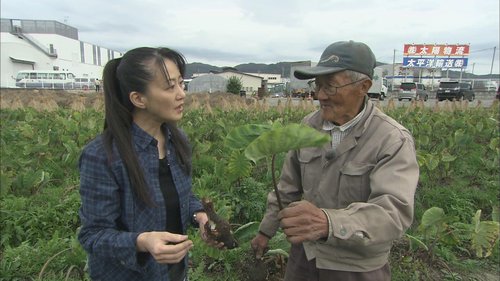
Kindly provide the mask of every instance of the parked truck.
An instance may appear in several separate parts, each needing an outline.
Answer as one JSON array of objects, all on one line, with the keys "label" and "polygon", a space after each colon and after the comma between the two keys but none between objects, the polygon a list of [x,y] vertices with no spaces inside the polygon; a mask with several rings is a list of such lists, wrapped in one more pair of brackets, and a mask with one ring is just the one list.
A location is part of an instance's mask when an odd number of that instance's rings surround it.
[{"label": "parked truck", "polygon": [[383,76],[383,69],[379,67],[374,68],[374,73],[372,81],[372,85],[368,91],[368,96],[371,98],[376,98],[380,100],[384,100],[387,96],[388,89],[387,84],[387,80]]},{"label": "parked truck", "polygon": [[302,61],[300,62],[295,62],[291,63],[290,68],[290,80],[287,85],[287,89],[293,98],[294,97],[307,98],[310,92],[310,87],[309,80],[302,80],[295,77],[293,73],[297,70],[301,70],[310,68],[312,66],[310,61]]}]

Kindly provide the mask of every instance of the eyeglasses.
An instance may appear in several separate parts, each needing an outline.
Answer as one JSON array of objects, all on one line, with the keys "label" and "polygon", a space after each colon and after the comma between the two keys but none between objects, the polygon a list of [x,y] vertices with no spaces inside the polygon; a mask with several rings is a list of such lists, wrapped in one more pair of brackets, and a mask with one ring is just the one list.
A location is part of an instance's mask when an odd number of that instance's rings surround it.
[{"label": "eyeglasses", "polygon": [[335,86],[327,84],[323,85],[319,84],[315,79],[316,86],[315,87],[315,92],[318,93],[322,87],[324,91],[328,96],[332,96],[336,94],[339,88],[341,88],[360,82],[364,80],[366,80],[366,78],[363,78],[350,83],[349,83],[339,86]]}]

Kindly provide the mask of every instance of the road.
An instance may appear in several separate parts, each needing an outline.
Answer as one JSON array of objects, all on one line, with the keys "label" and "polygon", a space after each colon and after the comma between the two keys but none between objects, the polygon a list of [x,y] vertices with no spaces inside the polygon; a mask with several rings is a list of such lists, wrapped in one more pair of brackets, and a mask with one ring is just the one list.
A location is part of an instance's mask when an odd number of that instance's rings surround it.
[{"label": "road", "polygon": [[[481,106],[486,107],[490,107],[493,103],[494,99],[490,98],[476,98],[475,100],[469,103],[469,107],[476,107],[480,100]],[[281,102],[285,102],[287,98],[268,98],[267,100],[268,104],[272,106],[276,106],[279,99]],[[409,106],[412,102],[405,100],[399,101],[395,98],[394,103],[396,107],[405,106]],[[423,103],[427,107],[435,107],[437,100],[432,98]],[[385,99],[384,101],[379,101],[376,99],[372,99],[373,102],[379,102],[383,106],[387,106],[389,99]],[[292,103],[297,106],[300,102],[300,98],[292,98]],[[440,107],[444,107],[447,101],[442,101],[437,103]],[[319,102],[315,99],[312,104],[319,105]]]}]

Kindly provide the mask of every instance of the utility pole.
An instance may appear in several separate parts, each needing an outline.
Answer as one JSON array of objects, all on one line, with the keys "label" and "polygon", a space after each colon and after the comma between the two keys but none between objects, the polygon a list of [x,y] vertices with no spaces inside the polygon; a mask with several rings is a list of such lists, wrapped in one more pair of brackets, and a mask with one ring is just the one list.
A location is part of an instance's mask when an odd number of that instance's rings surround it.
[{"label": "utility pole", "polygon": [[493,53],[493,55],[490,71],[490,82],[492,79],[492,74],[495,58],[496,46],[494,46],[493,51],[494,49]]},{"label": "utility pole", "polygon": [[394,89],[394,85],[395,71],[395,59],[396,49],[394,49],[393,56],[392,74],[391,89],[391,95],[393,90]]},{"label": "utility pole", "polygon": [[472,73],[471,71],[472,77],[472,86],[474,89],[475,80],[474,73],[475,63],[473,63],[472,66]]}]

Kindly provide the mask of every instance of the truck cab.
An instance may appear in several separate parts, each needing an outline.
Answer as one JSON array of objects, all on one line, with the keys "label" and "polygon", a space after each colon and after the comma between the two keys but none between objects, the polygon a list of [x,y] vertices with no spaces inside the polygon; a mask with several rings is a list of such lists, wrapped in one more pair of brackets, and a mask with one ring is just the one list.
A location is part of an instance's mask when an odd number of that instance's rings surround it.
[{"label": "truck cab", "polygon": [[372,81],[372,85],[368,91],[367,95],[371,98],[376,98],[380,100],[384,100],[387,96],[388,89],[387,84],[387,80],[383,76],[383,69],[378,67],[374,69],[374,73]]}]

